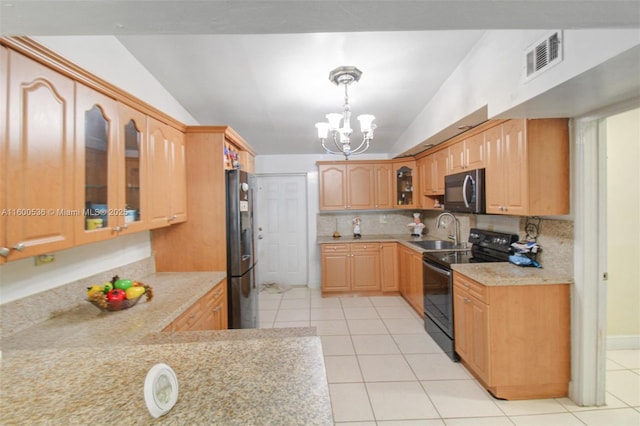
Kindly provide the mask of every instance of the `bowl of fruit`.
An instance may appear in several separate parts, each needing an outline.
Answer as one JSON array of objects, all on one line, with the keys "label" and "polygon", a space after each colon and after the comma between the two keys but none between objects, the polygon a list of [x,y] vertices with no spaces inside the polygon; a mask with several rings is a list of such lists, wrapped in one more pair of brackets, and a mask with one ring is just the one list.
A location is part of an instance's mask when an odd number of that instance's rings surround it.
[{"label": "bowl of fruit", "polygon": [[153,291],[151,287],[138,281],[127,279],[121,279],[117,276],[114,276],[111,281],[106,282],[101,285],[93,285],[87,289],[87,300],[98,308],[103,311],[118,311],[127,309],[133,307],[146,294],[146,301],[151,301],[153,297]]}]

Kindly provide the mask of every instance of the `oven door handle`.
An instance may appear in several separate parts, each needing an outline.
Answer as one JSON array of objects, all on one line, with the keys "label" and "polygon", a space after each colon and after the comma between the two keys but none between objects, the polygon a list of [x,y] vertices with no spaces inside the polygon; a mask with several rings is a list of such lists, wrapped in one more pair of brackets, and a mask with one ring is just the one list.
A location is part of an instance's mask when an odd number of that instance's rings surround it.
[{"label": "oven door handle", "polygon": [[445,269],[442,268],[433,264],[428,261],[423,259],[423,266],[424,266],[439,274],[443,274],[449,277],[451,276],[451,270]]}]

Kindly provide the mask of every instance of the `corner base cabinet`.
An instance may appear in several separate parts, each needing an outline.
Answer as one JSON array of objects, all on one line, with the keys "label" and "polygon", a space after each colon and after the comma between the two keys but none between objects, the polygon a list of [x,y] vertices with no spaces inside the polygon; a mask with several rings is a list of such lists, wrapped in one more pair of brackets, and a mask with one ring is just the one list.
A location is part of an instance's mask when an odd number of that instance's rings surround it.
[{"label": "corner base cabinet", "polygon": [[496,397],[509,400],[567,397],[570,375],[570,317],[569,284],[516,285],[504,286],[486,286],[454,271],[454,310],[455,348],[462,362],[484,387]]}]

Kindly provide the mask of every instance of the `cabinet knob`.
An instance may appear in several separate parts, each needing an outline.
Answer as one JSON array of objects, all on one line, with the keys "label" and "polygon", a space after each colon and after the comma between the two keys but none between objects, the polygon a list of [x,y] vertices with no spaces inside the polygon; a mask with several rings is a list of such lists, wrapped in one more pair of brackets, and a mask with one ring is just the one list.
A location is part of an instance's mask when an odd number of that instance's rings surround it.
[{"label": "cabinet knob", "polygon": [[213,311],[215,313],[219,312],[221,309],[221,308],[222,307],[218,306],[214,308]]},{"label": "cabinet knob", "polygon": [[9,255],[10,251],[10,249],[6,247],[2,247],[1,249],[0,247],[0,256],[5,257],[7,257]]},{"label": "cabinet knob", "polygon": [[119,232],[123,229],[119,226],[115,226],[117,227],[112,228],[114,232],[120,233]]},{"label": "cabinet knob", "polygon": [[23,243],[18,243],[12,248],[15,250],[21,252],[26,248],[26,245]]},{"label": "cabinet knob", "polygon": [[471,300],[468,298],[464,298],[464,302],[467,303],[471,303]]}]

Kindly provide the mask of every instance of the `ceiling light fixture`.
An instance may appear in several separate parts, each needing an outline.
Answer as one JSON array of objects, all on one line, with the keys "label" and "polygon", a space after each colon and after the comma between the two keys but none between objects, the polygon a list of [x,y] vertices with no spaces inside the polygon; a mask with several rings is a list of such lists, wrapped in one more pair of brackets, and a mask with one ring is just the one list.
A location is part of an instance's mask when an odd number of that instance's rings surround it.
[{"label": "ceiling light fixture", "polygon": [[[366,151],[370,145],[376,125],[372,123],[375,118],[372,114],[364,114],[357,117],[359,121],[363,139],[361,143],[355,148],[352,148],[350,138],[352,131],[350,119],[351,115],[348,92],[349,85],[360,80],[362,73],[358,68],[351,66],[341,66],[331,71],[328,79],[338,86],[343,85],[345,93],[345,101],[342,113],[332,113],[325,115],[329,122],[320,122],[315,124],[321,144],[327,153],[343,155],[347,161],[350,155],[360,154]],[[328,148],[325,144],[330,131],[336,150]]]}]

